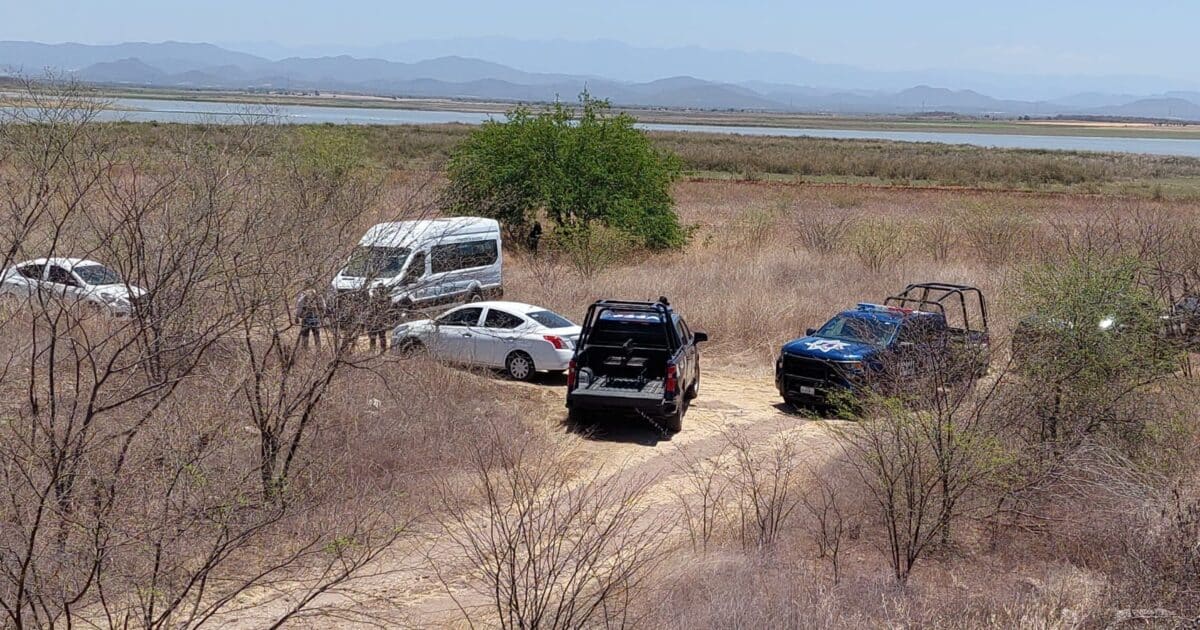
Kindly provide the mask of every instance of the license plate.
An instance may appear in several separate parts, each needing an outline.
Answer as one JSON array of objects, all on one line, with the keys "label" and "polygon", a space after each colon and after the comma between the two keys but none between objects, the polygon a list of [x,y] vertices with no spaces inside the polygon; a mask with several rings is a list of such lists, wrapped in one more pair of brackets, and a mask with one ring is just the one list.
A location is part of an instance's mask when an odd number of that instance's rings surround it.
[{"label": "license plate", "polygon": [[815,396],[816,394],[816,390],[814,387],[802,386],[798,389],[802,395]]}]

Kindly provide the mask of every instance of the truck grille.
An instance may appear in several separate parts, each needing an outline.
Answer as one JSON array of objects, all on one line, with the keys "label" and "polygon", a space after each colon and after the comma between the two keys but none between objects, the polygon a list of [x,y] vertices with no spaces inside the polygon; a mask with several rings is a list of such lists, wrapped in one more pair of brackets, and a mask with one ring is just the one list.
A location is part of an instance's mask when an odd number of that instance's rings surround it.
[{"label": "truck grille", "polygon": [[796,377],[821,381],[825,381],[829,380],[830,372],[830,366],[825,362],[819,360],[795,356],[784,353],[783,370],[786,375]]}]

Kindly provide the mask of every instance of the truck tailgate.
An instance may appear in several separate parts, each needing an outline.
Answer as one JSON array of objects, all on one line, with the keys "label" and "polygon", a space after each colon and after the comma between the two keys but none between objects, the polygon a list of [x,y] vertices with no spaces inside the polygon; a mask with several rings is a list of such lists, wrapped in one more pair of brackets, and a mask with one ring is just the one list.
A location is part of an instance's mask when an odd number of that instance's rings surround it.
[{"label": "truck tailgate", "polygon": [[579,387],[572,394],[579,396],[592,396],[610,398],[627,398],[661,400],[664,395],[664,379],[649,379],[643,383],[639,383],[638,379],[628,378],[616,378],[608,376],[599,376],[585,387]]}]

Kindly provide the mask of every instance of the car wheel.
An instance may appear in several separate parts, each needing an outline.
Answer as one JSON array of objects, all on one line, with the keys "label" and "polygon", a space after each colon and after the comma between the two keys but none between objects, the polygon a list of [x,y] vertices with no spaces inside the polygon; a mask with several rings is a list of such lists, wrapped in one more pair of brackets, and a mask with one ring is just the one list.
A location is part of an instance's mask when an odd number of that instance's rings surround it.
[{"label": "car wheel", "polygon": [[472,290],[468,298],[467,303],[477,303],[483,301],[483,296],[481,292],[477,290]]},{"label": "car wheel", "polygon": [[536,371],[533,360],[527,353],[517,351],[510,354],[505,363],[507,375],[511,378],[518,381],[528,381],[532,379],[536,373]]},{"label": "car wheel", "polygon": [[427,350],[423,343],[418,340],[409,338],[393,344],[394,351],[398,354],[404,357],[413,357],[425,355]]},{"label": "car wheel", "polygon": [[595,424],[596,420],[595,414],[589,411],[576,408],[568,408],[568,422],[578,427],[582,427]]},{"label": "car wheel", "polygon": [[696,379],[688,388],[685,392],[685,398],[688,400],[693,400],[698,396],[698,392],[700,384],[700,376],[697,372]]},{"label": "car wheel", "polygon": [[681,431],[682,427],[682,422],[685,411],[686,403],[679,404],[674,412],[663,419],[664,428],[671,433],[677,433]]}]

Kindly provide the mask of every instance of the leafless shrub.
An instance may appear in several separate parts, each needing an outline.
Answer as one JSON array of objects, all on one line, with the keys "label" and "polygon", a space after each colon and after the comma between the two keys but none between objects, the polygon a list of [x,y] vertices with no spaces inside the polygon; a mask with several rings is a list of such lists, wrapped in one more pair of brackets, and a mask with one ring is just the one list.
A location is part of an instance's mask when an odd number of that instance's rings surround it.
[{"label": "leafless shrub", "polygon": [[763,550],[772,545],[792,515],[800,500],[797,484],[799,469],[797,444],[792,436],[786,436],[758,451],[755,444],[743,433],[731,430],[725,434],[732,462],[728,471],[728,484],[734,495],[740,543],[744,549]]},{"label": "leafless shrub", "polygon": [[[484,505],[476,510],[464,497],[461,488],[442,488],[444,533],[464,555],[468,565],[482,577],[479,592],[493,616],[487,622],[505,628],[575,628],[589,626],[624,627],[634,623],[632,603],[645,590],[649,576],[662,557],[663,544],[658,521],[647,512],[642,500],[644,483],[602,477],[601,471],[573,480],[564,461],[552,456],[537,456],[524,445],[475,453],[473,489]],[[469,621],[471,614],[451,590]]]},{"label": "leafless shrub", "polygon": [[914,351],[885,357],[883,370],[863,402],[863,420],[855,426],[831,428],[847,464],[861,480],[883,526],[884,547],[896,581],[905,582],[917,562],[932,545],[950,543],[952,526],[957,518],[986,502],[984,491],[998,478],[1011,459],[996,431],[991,405],[996,395],[995,385],[975,392],[969,377],[976,359],[952,353]]},{"label": "leafless shrub", "polygon": [[801,497],[801,503],[815,523],[811,536],[816,544],[819,558],[829,561],[835,586],[841,582],[841,552],[845,541],[857,538],[861,527],[861,507],[845,481],[829,477],[827,471],[812,469],[809,481]]},{"label": "leafless shrub", "polygon": [[925,246],[930,257],[935,261],[941,263],[948,261],[960,234],[957,224],[952,216],[938,214],[919,227],[920,234],[917,240]]},{"label": "leafless shrub", "polygon": [[792,222],[792,227],[797,239],[802,246],[820,254],[828,254],[843,247],[847,237],[858,223],[859,219],[855,214],[831,207],[826,208],[798,210]]},{"label": "leafless shrub", "polygon": [[229,406],[231,336],[240,331],[263,332],[251,323],[267,303],[290,302],[288,276],[277,249],[253,248],[248,244],[284,240],[275,227],[255,222],[262,216],[284,215],[274,167],[257,159],[256,142],[270,132],[248,124],[218,142],[197,141],[169,147],[153,159],[137,151],[119,152],[120,144],[93,124],[100,106],[71,87],[31,86],[30,100],[41,105],[19,110],[29,118],[0,124],[0,199],[16,222],[2,246],[9,260],[48,257],[98,258],[115,268],[129,285],[146,286],[146,295],[129,297],[131,316],[115,319],[58,290],[36,288],[20,298],[0,345],[0,362],[9,369],[0,385],[3,395],[3,467],[6,477],[0,559],[0,603],[11,626],[81,625],[193,627],[217,621],[240,595],[301,574],[312,576],[287,604],[272,610],[270,624],[292,618],[326,590],[348,580],[400,535],[402,520],[369,505],[341,519],[316,518],[321,502],[256,501],[255,435],[246,433]]},{"label": "leafless shrub", "polygon": [[897,225],[889,222],[871,222],[857,225],[850,233],[846,245],[863,266],[873,273],[877,273],[901,260],[909,252],[910,242],[907,233]]},{"label": "leafless shrub", "polygon": [[729,479],[719,465],[724,455],[724,451],[707,458],[696,458],[680,447],[679,452],[681,459],[678,469],[683,479],[683,487],[674,490],[682,511],[682,518],[687,529],[693,551],[707,552],[720,520],[725,496],[729,488]]},{"label": "leafless shrub", "polygon": [[1007,263],[1015,258],[1032,236],[1031,222],[1019,209],[1003,206],[994,206],[978,203],[968,207],[958,215],[959,228],[973,252],[985,262],[994,265]]}]

